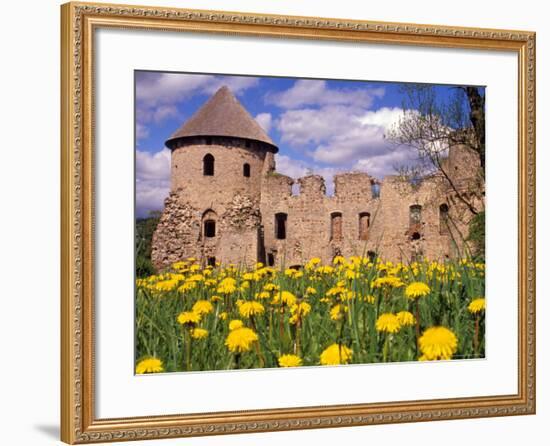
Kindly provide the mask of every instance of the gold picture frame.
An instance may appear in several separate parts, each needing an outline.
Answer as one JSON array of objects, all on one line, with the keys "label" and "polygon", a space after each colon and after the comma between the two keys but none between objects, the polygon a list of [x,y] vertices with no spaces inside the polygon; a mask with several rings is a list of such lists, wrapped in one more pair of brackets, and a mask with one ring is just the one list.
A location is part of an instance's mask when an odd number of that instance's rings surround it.
[{"label": "gold picture frame", "polygon": [[[61,241],[61,372],[61,439],[69,444],[289,430],[346,426],[534,414],[535,410],[535,36],[533,32],[288,16],[73,2],[61,6]],[[437,47],[509,51],[517,54],[519,67],[518,140],[519,235],[518,344],[518,394],[506,395],[384,403],[241,411],[109,419],[97,419],[94,415],[94,171],[94,91],[92,82],[94,70],[94,31],[101,27],[149,30],[232,34],[255,37],[274,36],[292,39],[317,39]]]}]

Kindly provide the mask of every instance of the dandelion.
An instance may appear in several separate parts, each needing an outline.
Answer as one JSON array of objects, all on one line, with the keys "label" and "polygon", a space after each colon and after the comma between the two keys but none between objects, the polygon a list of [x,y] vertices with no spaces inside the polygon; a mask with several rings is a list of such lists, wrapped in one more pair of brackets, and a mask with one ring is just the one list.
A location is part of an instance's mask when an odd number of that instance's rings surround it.
[{"label": "dandelion", "polygon": [[419,359],[422,360],[450,360],[456,351],[458,346],[458,341],[456,335],[448,328],[441,326],[428,328],[419,339],[419,345],[422,355]]},{"label": "dandelion", "polygon": [[415,318],[413,314],[408,311],[401,311],[396,314],[396,315],[399,322],[401,326],[411,326],[415,324]]},{"label": "dandelion", "polygon": [[237,289],[236,283],[237,283],[235,279],[230,277],[225,277],[220,283],[217,289],[217,292],[221,294],[230,294],[234,293]]},{"label": "dandelion", "polygon": [[330,316],[331,320],[337,321],[341,320],[344,314],[348,311],[348,307],[344,305],[340,304],[336,304],[335,306],[331,308],[330,312]]},{"label": "dandelion", "polygon": [[243,323],[241,320],[235,319],[233,320],[231,320],[229,324],[229,330],[232,331],[243,327]]},{"label": "dandelion", "polygon": [[299,356],[291,354],[287,354],[280,356],[278,359],[278,363],[280,367],[298,367],[302,365],[302,360]]},{"label": "dandelion", "polygon": [[226,320],[228,317],[228,313],[224,311],[222,312],[218,315],[218,318],[221,320]]},{"label": "dandelion", "polygon": [[208,335],[208,330],[201,328],[194,328],[193,330],[192,328],[191,334],[192,338],[197,340],[206,338]]},{"label": "dandelion", "polygon": [[280,291],[274,298],[274,304],[282,303],[284,305],[291,306],[295,304],[297,299],[295,295],[288,291]]},{"label": "dandelion", "polygon": [[334,365],[347,364],[352,359],[353,351],[345,345],[334,343],[328,347],[321,353],[320,357],[320,361],[321,365]]},{"label": "dandelion", "polygon": [[296,314],[300,317],[306,316],[306,315],[310,313],[311,309],[311,305],[309,303],[305,302],[300,302],[302,303],[292,305],[290,309],[292,314]]},{"label": "dandelion", "polygon": [[345,260],[343,256],[335,256],[332,263],[335,265],[340,265],[344,264]]},{"label": "dandelion", "polygon": [[485,299],[483,298],[478,298],[473,300],[472,300],[468,306],[468,311],[473,314],[475,314],[480,313],[480,312],[485,310]]},{"label": "dandelion", "polygon": [[413,282],[406,287],[405,293],[406,297],[412,300],[428,295],[430,292],[429,286],[422,282]]},{"label": "dandelion", "polygon": [[187,311],[179,314],[177,320],[181,325],[188,326],[192,326],[199,323],[201,318],[200,314],[197,313],[193,311]]},{"label": "dandelion", "polygon": [[242,303],[239,307],[239,312],[242,317],[248,318],[252,316],[261,314],[265,311],[264,307],[261,303],[254,301],[248,301]]},{"label": "dandelion", "polygon": [[384,313],[377,318],[376,325],[376,330],[380,332],[392,333],[396,333],[400,330],[401,326],[398,318],[395,314],[391,313]]},{"label": "dandelion", "polygon": [[305,291],[305,294],[308,295],[313,295],[317,294],[317,290],[315,288],[311,287],[307,287]]},{"label": "dandelion", "polygon": [[213,310],[213,306],[211,302],[206,300],[199,300],[192,306],[192,311],[202,316],[203,315],[211,313]]},{"label": "dandelion", "polygon": [[404,284],[399,278],[392,276],[386,276],[384,277],[380,277],[374,280],[375,281],[371,284],[373,288],[398,288],[403,286]]},{"label": "dandelion", "polygon": [[136,374],[158,373],[164,371],[162,360],[152,357],[151,358],[147,358],[140,361],[137,365],[135,370]]},{"label": "dandelion", "polygon": [[250,350],[254,342],[258,341],[258,336],[252,329],[244,327],[231,330],[226,339],[225,344],[229,350],[233,353],[239,353],[246,352]]}]

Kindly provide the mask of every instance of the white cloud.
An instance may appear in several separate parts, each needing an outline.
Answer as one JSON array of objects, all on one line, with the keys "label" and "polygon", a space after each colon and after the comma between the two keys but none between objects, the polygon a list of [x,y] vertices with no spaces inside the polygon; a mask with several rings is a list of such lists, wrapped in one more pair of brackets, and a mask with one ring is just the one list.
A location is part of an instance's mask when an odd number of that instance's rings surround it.
[{"label": "white cloud", "polygon": [[327,105],[352,105],[360,107],[367,108],[371,106],[374,99],[384,96],[384,88],[371,88],[355,89],[347,88],[333,89],[327,88],[327,83],[323,80],[304,80],[297,80],[291,88],[280,93],[270,94],[266,95],[266,102],[276,105],[282,108],[292,109],[304,106],[309,106],[316,105],[320,106]]},{"label": "white cloud", "polygon": [[161,150],[153,153],[144,151],[136,150],[136,210],[139,217],[147,216],[148,212],[152,210],[162,210],[164,206],[164,199],[168,196],[170,188],[170,167],[171,155],[169,150],[165,148]]},{"label": "white cloud", "polygon": [[315,163],[365,171],[374,176],[381,177],[394,171],[395,166],[408,163],[416,157],[416,153],[408,147],[395,145],[384,138],[387,132],[403,115],[403,109],[385,107],[375,111],[369,110],[354,106],[330,106],[285,111],[277,122],[277,127],[281,134],[281,140],[289,144],[295,150],[311,158]]},{"label": "white cloud", "polygon": [[136,85],[136,119],[139,124],[144,125],[151,122],[158,124],[170,118],[177,118],[181,116],[177,107],[178,103],[199,94],[211,95],[224,85],[228,86],[234,94],[241,94],[244,90],[256,86],[259,82],[258,77],[226,76],[202,75],[196,74],[141,72],[137,74]]},{"label": "white cloud", "polygon": [[259,113],[255,118],[256,122],[261,126],[266,133],[269,133],[272,123],[272,115],[269,113]]}]

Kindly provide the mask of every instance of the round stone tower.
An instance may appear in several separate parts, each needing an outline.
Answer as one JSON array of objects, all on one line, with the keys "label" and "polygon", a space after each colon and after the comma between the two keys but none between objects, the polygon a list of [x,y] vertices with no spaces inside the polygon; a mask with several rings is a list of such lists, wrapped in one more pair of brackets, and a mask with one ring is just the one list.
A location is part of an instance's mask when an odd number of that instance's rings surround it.
[{"label": "round stone tower", "polygon": [[189,256],[202,258],[206,264],[220,261],[224,263],[251,263],[261,258],[263,249],[260,208],[262,170],[268,153],[276,153],[279,149],[259,125],[244,108],[228,88],[224,85],[186,122],[166,141],[166,145],[171,151],[171,193],[165,204],[165,210],[153,239],[152,260],[159,269]]}]

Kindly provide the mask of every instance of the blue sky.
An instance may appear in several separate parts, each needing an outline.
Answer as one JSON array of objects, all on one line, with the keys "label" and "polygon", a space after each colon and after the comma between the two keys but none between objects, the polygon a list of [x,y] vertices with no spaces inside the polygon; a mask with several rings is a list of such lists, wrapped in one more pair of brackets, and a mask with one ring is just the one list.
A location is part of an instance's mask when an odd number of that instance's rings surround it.
[{"label": "blue sky", "polygon": [[[136,100],[136,209],[139,217],[146,216],[150,210],[160,210],[169,191],[170,154],[163,144],[165,140],[200,108],[219,87],[227,85],[278,146],[279,152],[276,157],[277,171],[295,178],[314,172],[325,177],[329,195],[333,189],[332,177],[335,173],[354,170],[364,171],[380,179],[395,172],[396,166],[414,163],[417,157],[414,149],[389,143],[384,137],[388,129],[397,123],[403,112],[404,95],[398,83],[218,75],[149,72],[137,71],[135,76]],[[438,99],[444,101],[454,94],[452,86],[435,86]]]}]

